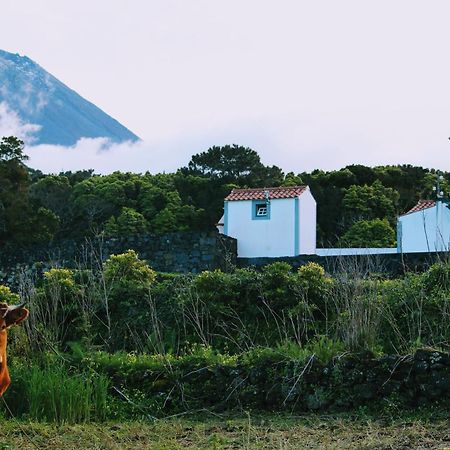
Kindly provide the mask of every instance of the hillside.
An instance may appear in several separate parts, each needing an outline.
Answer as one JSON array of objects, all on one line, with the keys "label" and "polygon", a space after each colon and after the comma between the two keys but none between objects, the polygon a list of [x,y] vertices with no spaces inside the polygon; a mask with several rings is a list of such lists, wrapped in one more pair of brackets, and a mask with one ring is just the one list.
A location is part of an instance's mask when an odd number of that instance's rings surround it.
[{"label": "hillside", "polygon": [[0,103],[18,115],[22,122],[38,125],[39,129],[34,135],[36,144],[74,145],[81,138],[85,137],[90,138],[105,137],[115,142],[135,141],[140,138],[93,104],[82,97],[57,79],[36,63],[27,57],[0,50]]}]

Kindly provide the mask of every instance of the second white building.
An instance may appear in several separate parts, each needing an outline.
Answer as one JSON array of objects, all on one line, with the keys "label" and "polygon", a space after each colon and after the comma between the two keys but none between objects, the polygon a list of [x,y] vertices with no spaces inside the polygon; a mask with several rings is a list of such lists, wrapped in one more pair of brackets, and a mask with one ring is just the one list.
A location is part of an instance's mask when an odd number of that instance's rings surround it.
[{"label": "second white building", "polygon": [[410,211],[399,217],[397,225],[397,236],[398,252],[403,253],[426,252],[437,252],[449,251],[450,247],[450,215],[449,202],[442,199],[436,201],[432,200],[420,200]]}]

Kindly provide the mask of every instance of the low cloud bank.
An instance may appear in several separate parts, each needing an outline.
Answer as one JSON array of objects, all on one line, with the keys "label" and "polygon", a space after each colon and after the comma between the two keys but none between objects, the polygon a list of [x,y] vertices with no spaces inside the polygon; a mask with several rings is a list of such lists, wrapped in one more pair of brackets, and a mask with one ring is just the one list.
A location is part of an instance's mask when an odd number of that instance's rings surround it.
[{"label": "low cloud bank", "polygon": [[114,143],[106,138],[82,138],[72,147],[48,145],[27,146],[25,152],[31,158],[28,162],[29,166],[47,173],[57,173],[68,170],[73,171],[87,169],[93,169],[97,173],[107,174],[116,171],[142,173],[148,171],[153,173],[171,170],[176,170],[177,166],[175,162],[170,163],[170,158],[166,157],[153,145],[143,141],[133,142]]},{"label": "low cloud bank", "polygon": [[30,158],[27,164],[34,169],[38,169],[46,173],[58,173],[62,171],[92,169],[97,173],[107,174],[116,171],[144,172],[149,171],[153,173],[162,171],[175,170],[179,167],[179,159],[174,158],[165,150],[158,151],[158,146],[143,141],[133,142],[114,143],[107,138],[82,138],[73,146],[69,147],[45,144],[33,145],[36,141],[36,133],[42,128],[38,125],[24,122],[16,112],[12,110],[6,102],[0,102],[0,136],[15,136],[25,142],[25,152]]}]

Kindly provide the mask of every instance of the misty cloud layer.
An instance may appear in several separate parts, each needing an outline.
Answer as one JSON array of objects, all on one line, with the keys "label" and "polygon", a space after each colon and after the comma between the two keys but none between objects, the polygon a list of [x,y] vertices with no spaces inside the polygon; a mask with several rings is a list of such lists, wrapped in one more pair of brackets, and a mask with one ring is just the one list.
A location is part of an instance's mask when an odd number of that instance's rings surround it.
[{"label": "misty cloud layer", "polygon": [[[33,145],[33,134],[39,130],[38,126],[26,123],[4,103],[0,103],[0,136],[16,135],[26,142],[26,152],[30,157],[29,166],[47,173],[57,173],[68,170],[94,169],[96,173],[106,174],[115,171],[147,172],[171,172],[187,164],[191,156],[212,146],[236,143],[250,147],[258,151],[264,163],[278,165],[286,172],[310,171],[318,168],[326,170],[337,169],[349,164],[359,163],[368,165],[411,164],[450,170],[450,162],[447,156],[450,144],[445,133],[447,125],[446,117],[434,123],[432,136],[418,133],[427,112],[401,112],[402,121],[398,120],[396,110],[389,115],[379,113],[378,120],[366,124],[368,116],[361,112],[351,110],[345,114],[320,114],[280,116],[229,124],[228,128],[199,130],[174,136],[159,135],[158,139],[137,142],[111,143],[107,138],[81,139],[74,146],[68,147],[49,145]],[[386,147],[385,138],[389,135],[389,147]],[[383,128],[383,137],[378,131]]]}]

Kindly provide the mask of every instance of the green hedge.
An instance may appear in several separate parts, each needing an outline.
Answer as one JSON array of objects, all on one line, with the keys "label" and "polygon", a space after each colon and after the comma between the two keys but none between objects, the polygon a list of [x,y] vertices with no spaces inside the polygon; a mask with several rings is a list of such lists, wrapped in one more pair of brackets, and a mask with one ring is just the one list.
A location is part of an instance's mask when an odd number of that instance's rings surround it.
[{"label": "green hedge", "polygon": [[192,411],[209,408],[217,411],[235,409],[300,412],[313,411],[355,411],[361,408],[402,408],[437,403],[450,410],[450,354],[429,350],[419,350],[412,356],[386,356],[377,358],[369,352],[354,354],[342,353],[330,343],[323,340],[315,345],[316,352],[291,346],[275,349],[261,348],[236,356],[221,355],[208,348],[198,347],[184,357],[149,355],[94,353],[88,356],[71,355],[62,366],[60,360],[50,356],[46,363],[26,365],[16,361],[11,368],[13,383],[6,395],[6,400],[16,416],[27,416],[34,419],[69,423],[118,418],[152,418],[185,411]]}]

